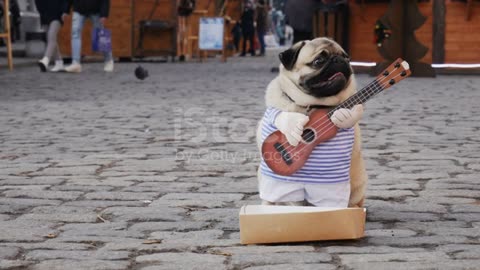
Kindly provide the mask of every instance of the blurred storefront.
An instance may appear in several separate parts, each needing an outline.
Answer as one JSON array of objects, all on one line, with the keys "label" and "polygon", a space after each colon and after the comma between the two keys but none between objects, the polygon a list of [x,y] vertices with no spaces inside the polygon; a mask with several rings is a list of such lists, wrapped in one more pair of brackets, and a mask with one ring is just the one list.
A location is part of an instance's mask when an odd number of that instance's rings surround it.
[{"label": "blurred storefront", "polygon": [[[480,36],[480,3],[469,0],[422,0],[417,2],[419,10],[427,19],[415,32],[416,39],[422,44],[429,50],[421,60],[427,63],[480,63],[480,53],[477,48]],[[106,26],[112,30],[113,44],[113,52],[115,56],[124,58],[141,57],[152,55],[163,55],[167,52],[176,51],[177,11],[178,0],[111,0],[111,14]],[[348,12],[344,20],[349,24],[342,27],[343,42],[348,42],[345,46],[348,50],[352,60],[366,62],[380,62],[382,58],[378,50],[375,34],[375,28],[377,21],[386,13],[390,0],[348,0]],[[239,20],[242,10],[243,0],[197,0],[195,10],[188,20],[188,53],[194,56],[199,53],[197,49],[198,39],[198,26],[200,17],[224,16],[226,20],[225,28],[226,46],[230,48],[232,40],[231,31],[235,22]],[[275,37],[277,44],[287,44],[291,36],[283,10],[285,0],[270,0],[270,34]],[[140,41],[140,29],[141,22],[147,20],[170,22],[174,27],[167,29],[150,29],[144,33],[144,37]],[[70,36],[71,28],[70,16],[61,32],[61,49],[67,56],[70,52]],[[93,55],[90,47],[91,29],[89,25],[83,34],[83,54],[87,56]],[[26,13],[31,11],[31,1],[25,0],[18,0]],[[294,0],[300,5],[303,0]],[[337,2],[319,0],[319,2]]]}]

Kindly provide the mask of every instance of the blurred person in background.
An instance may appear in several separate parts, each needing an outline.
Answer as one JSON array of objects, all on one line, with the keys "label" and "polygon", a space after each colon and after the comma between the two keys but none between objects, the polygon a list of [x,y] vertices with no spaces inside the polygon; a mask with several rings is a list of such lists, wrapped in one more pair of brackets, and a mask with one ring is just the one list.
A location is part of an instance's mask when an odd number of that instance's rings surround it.
[{"label": "blurred person in background", "polygon": [[244,10],[241,16],[240,21],[241,26],[242,30],[243,40],[242,52],[240,56],[246,56],[246,44],[249,40],[249,51],[252,56],[256,55],[255,54],[254,46],[255,30],[254,21],[255,23],[255,11],[253,7],[253,3],[250,1],[246,1]]},{"label": "blurred person in background", "polygon": [[[71,40],[72,46],[72,64],[64,69],[68,72],[77,73],[82,72],[81,60],[82,38],[82,31],[86,19],[90,19],[92,22],[95,28],[104,28],[106,22],[109,15],[110,5],[110,0],[66,0],[65,13],[68,13],[73,5],[72,30]],[[113,72],[114,68],[114,64],[112,51],[104,53],[104,72]]]},{"label": "blurred person in background", "polygon": [[65,0],[35,0],[36,8],[40,14],[40,18],[42,26],[47,34],[47,45],[44,53],[44,57],[38,62],[40,69],[43,72],[47,71],[50,61],[54,59],[55,60],[55,64],[51,71],[56,72],[60,71],[64,69],[64,65],[61,53],[58,44],[57,39],[58,33],[63,24],[63,18],[67,16],[67,14],[64,14]]},{"label": "blurred person in background", "polygon": [[266,5],[264,0],[260,0],[257,2],[256,11],[256,26],[257,34],[260,45],[260,52],[259,56],[264,56],[265,54],[265,39],[264,37],[267,31],[268,23],[268,6]]}]

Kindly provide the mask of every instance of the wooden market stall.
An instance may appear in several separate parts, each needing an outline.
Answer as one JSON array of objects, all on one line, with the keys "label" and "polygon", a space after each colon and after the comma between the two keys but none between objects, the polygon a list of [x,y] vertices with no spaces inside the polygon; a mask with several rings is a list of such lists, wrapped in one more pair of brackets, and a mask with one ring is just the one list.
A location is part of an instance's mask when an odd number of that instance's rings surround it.
[{"label": "wooden market stall", "polygon": [[[105,26],[112,31],[112,48],[114,57],[123,58],[130,58],[139,56],[154,55],[165,55],[165,52],[176,51],[175,46],[176,4],[176,0],[116,0],[111,2],[110,15]],[[60,34],[60,45],[62,53],[66,55],[71,54],[71,16],[69,16]],[[91,37],[92,27],[91,23],[86,23],[84,29],[82,37],[82,56],[89,56],[96,55],[91,49]],[[141,27],[144,22],[164,22],[173,26],[169,28]],[[141,38],[141,29],[144,29],[144,38]]]},{"label": "wooden market stall", "polygon": [[[415,33],[417,40],[430,49],[428,52],[421,60],[427,63],[480,63],[480,51],[477,49],[480,38],[477,34],[480,30],[480,3],[467,4],[472,0],[463,1],[445,0],[430,0],[428,1],[419,1],[418,6],[420,11],[427,19],[425,22]],[[389,1],[364,1],[350,0],[350,54],[353,60],[357,61],[376,62],[381,61],[381,57],[374,42],[374,29],[376,21],[385,14]],[[441,6],[435,14],[434,9],[434,1]],[[442,6],[445,13],[442,14]]]},{"label": "wooden market stall", "polygon": [[[176,45],[177,19],[176,8],[179,0],[112,0],[110,15],[106,26],[112,30],[112,44],[114,56],[124,58],[140,57],[152,55],[168,55],[177,51]],[[427,19],[415,32],[416,39],[430,50],[420,61],[427,63],[480,63],[480,53],[477,48],[480,37],[476,33],[480,32],[480,3],[470,0],[422,0],[417,2],[420,11]],[[350,54],[353,60],[357,61],[378,62],[382,60],[374,40],[374,29],[376,21],[384,15],[390,1],[364,0],[349,0],[349,13],[348,46]],[[188,56],[198,56],[198,38],[199,18],[203,16],[224,16],[228,22],[225,31],[227,46],[231,46],[231,29],[242,13],[241,0],[226,0],[222,1],[208,0],[197,0],[195,10],[188,20]],[[63,55],[68,56],[71,52],[71,17],[70,15],[60,33],[60,45]],[[91,52],[91,24],[87,23],[83,32],[83,44],[82,55],[87,56],[97,55]],[[150,20],[165,22],[173,27],[162,29],[148,29],[144,31],[144,37],[140,38],[141,22]]]}]

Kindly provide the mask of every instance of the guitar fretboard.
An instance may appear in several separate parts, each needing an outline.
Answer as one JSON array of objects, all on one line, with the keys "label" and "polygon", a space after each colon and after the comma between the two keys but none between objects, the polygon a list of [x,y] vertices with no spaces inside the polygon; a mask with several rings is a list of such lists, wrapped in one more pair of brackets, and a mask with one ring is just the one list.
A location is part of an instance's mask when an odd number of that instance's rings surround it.
[{"label": "guitar fretboard", "polygon": [[363,88],[343,102],[333,109],[328,113],[329,117],[333,115],[333,114],[337,109],[344,108],[350,109],[356,105],[358,104],[362,104],[364,103],[382,91],[387,88],[384,86],[380,85],[376,78],[375,80],[368,85]]}]

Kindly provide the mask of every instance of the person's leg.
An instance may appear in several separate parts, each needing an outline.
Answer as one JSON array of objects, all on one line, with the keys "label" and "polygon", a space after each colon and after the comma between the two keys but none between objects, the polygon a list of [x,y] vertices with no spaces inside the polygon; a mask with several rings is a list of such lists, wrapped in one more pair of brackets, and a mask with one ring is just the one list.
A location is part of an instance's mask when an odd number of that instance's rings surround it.
[{"label": "person's leg", "polygon": [[243,32],[242,36],[243,35],[242,51],[241,56],[245,56],[246,52],[246,45],[248,36],[246,32]]},{"label": "person's leg", "polygon": [[[44,55],[42,59],[41,59],[37,62],[38,66],[39,67],[41,72],[46,72],[50,61],[49,57],[47,57],[48,53],[47,54],[48,48],[48,40],[47,41],[47,46],[45,49]],[[42,25],[42,30],[47,33],[48,33],[49,29],[49,25]],[[48,38],[48,34],[47,37]]]},{"label": "person's leg", "polygon": [[[61,60],[61,54],[59,57],[59,50],[57,40],[57,36],[61,26],[61,23],[56,20],[50,23],[46,29],[47,35],[47,44],[43,59],[40,60],[38,64],[42,72],[45,72],[52,58],[55,57],[56,61],[56,64],[54,69],[58,69],[60,64],[57,60]],[[61,66],[63,69],[63,60]]]},{"label": "person's leg", "polygon": [[262,31],[258,31],[258,37],[260,45],[260,54],[261,56],[265,55],[265,42],[264,35],[265,37],[265,32]]},{"label": "person's leg", "polygon": [[72,50],[72,63],[80,64],[81,62],[82,37],[82,31],[85,20],[85,16],[84,16],[77,12],[73,12],[72,25],[72,34],[71,38]]},{"label": "person's leg", "polygon": [[249,35],[250,49],[249,51],[252,56],[256,55],[255,54],[255,31],[252,31]]},{"label": "person's leg", "polygon": [[58,44],[58,32],[59,32],[61,27],[61,23],[57,21],[58,23],[58,29],[55,34],[55,39],[56,39],[54,56],[55,60],[55,64],[53,68],[50,70],[53,72],[58,72],[64,70],[64,65],[63,58],[61,54],[59,45]]},{"label": "person's leg", "polygon": [[47,35],[47,44],[45,54],[44,56],[48,58],[49,59],[53,59],[54,55],[57,61],[58,59],[58,47],[57,38],[59,30],[60,30],[61,24],[59,21],[55,20],[50,23],[48,28]]}]

